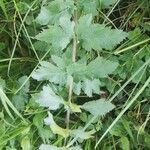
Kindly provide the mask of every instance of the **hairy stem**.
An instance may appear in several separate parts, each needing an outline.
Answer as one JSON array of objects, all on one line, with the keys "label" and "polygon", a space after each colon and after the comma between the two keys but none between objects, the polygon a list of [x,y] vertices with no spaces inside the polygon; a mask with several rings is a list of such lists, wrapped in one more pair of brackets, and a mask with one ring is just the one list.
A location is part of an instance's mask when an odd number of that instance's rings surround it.
[{"label": "hairy stem", "polygon": [[[75,24],[74,28],[73,39],[72,57],[72,61],[73,63],[76,62],[76,58],[77,46],[77,39],[75,30],[77,23],[77,12],[75,8],[74,13],[74,17],[73,15]],[[71,77],[71,81],[69,83],[69,93],[68,98],[69,106],[71,104],[73,89],[73,77]],[[69,125],[70,115],[70,111],[68,107],[66,118],[66,127],[69,131]],[[77,2],[75,1],[74,1],[75,3]]]}]

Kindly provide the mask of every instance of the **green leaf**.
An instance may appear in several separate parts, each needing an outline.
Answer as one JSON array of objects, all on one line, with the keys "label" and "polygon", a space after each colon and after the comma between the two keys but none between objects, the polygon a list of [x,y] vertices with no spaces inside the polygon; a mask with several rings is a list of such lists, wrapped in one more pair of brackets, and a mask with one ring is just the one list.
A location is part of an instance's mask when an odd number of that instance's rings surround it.
[{"label": "green leaf", "polygon": [[41,10],[36,19],[36,22],[42,25],[53,24],[57,23],[60,18],[61,17],[67,14],[70,14],[71,15],[74,5],[72,0],[65,0],[67,1],[59,0],[55,0],[50,2],[49,2],[48,6],[43,6],[42,5]]},{"label": "green leaf", "polygon": [[33,124],[35,125],[38,130],[38,135],[42,138],[43,142],[48,141],[51,137],[52,139],[53,135],[51,131],[52,130],[48,130],[50,129],[46,126],[43,126],[43,121],[45,117],[45,114],[41,113],[40,114],[36,114],[33,119]]},{"label": "green leaf", "polygon": [[[28,95],[30,85],[30,81],[28,80],[21,90],[18,92],[20,93],[18,93],[12,97],[12,101],[14,105],[19,111],[23,111],[25,106],[25,102],[26,104],[29,98]],[[26,80],[28,77],[26,76],[22,76],[24,77],[19,78],[18,83],[19,88]]]},{"label": "green leaf", "polygon": [[27,122],[25,120],[19,112],[14,106],[7,96],[6,95],[3,89],[0,87],[0,99],[3,105],[6,110],[6,111],[10,117],[14,120],[14,118],[12,114],[9,109],[10,107],[14,112],[17,116],[19,116],[23,121]]},{"label": "green leaf", "polygon": [[96,16],[98,13],[97,9],[98,10],[108,8],[108,7],[113,5],[118,1],[116,0],[78,0],[77,2],[77,6],[78,10],[82,12],[84,14],[93,14],[91,15]]},{"label": "green leaf", "polygon": [[47,25],[51,19],[51,15],[50,11],[47,11],[49,10],[45,7],[41,7],[41,10],[36,19],[36,22],[42,25]]},{"label": "green leaf", "polygon": [[118,121],[109,132],[110,132],[111,135],[113,135],[121,137],[125,134],[126,134],[126,130],[125,132],[124,127],[122,123],[120,122],[122,121]]},{"label": "green leaf", "polygon": [[83,64],[76,62],[74,63],[73,63],[67,66],[67,74],[73,76],[74,80],[74,81],[78,82],[76,81],[80,81],[84,79],[85,79],[85,78],[88,74],[87,65],[85,64]]},{"label": "green leaf", "polygon": [[53,47],[57,49],[63,49],[67,46],[70,41],[66,34],[61,27],[55,26],[49,26],[49,28],[48,29],[44,29],[41,33],[39,33],[36,37],[37,40],[44,41],[44,42],[52,44]]},{"label": "green leaf", "polygon": [[79,83],[73,83],[73,91],[76,95],[80,95],[82,86],[81,82],[77,82]]},{"label": "green leaf", "polygon": [[[54,64],[44,61],[41,62],[39,68],[33,72],[32,77],[37,80],[40,81],[48,80],[53,83],[61,85],[63,85],[67,84],[67,80],[69,76],[72,76],[74,80],[73,90],[75,94],[79,95],[81,92],[81,88],[88,96],[92,96],[92,92],[98,94],[99,94],[99,89],[100,83],[98,80],[99,78],[103,78],[108,76],[108,75],[113,73],[113,71],[117,68],[118,64],[117,62],[112,62],[114,61],[107,60],[101,57],[99,57],[92,61],[87,65],[86,63],[77,62],[73,63],[60,57],[53,55],[52,54],[52,58],[53,62],[58,66],[55,66]],[[87,85],[89,84],[93,85],[90,87]]]},{"label": "green leaf", "polygon": [[62,50],[65,49],[70,42],[72,38],[74,26],[74,22],[71,22],[70,20],[70,16],[66,15],[64,16],[62,16],[59,20],[59,24],[57,25],[49,26],[48,29],[45,29],[35,37],[38,40],[43,41],[47,43],[52,44],[52,46],[53,48]]},{"label": "green leaf", "polygon": [[93,130],[86,132],[80,127],[81,128],[76,129],[71,131],[71,136],[74,137],[79,137],[79,140],[83,140],[88,139],[94,137],[91,135],[95,133],[95,131]]},{"label": "green leaf", "polygon": [[19,111],[23,111],[25,108],[25,103],[26,103],[28,99],[28,95],[26,94],[18,94],[12,97],[12,102],[17,109]]},{"label": "green leaf", "polygon": [[112,102],[106,101],[103,99],[98,99],[100,100],[91,101],[86,103],[82,105],[82,109],[86,109],[85,110],[90,112],[92,115],[97,116],[102,116],[109,112],[110,111],[116,107],[111,103]]},{"label": "green leaf", "polygon": [[87,96],[92,97],[92,93],[100,94],[100,81],[98,79],[90,80],[86,79],[85,81],[84,79],[82,90],[83,88],[83,90]]},{"label": "green leaf", "polygon": [[[29,80],[28,80],[22,89],[21,92],[25,93],[29,92],[30,82]],[[28,78],[28,76],[22,76],[22,77],[18,79],[18,83],[20,87]]]},{"label": "green leaf", "polygon": [[[113,79],[109,78],[105,78],[104,80],[103,78],[102,84],[104,88],[105,86],[110,93],[114,94],[117,87],[117,81],[116,83]],[[113,72],[116,73],[116,71]]]},{"label": "green leaf", "polygon": [[134,141],[135,140],[132,132],[131,126],[131,122],[125,118],[122,117],[121,121],[123,126],[124,126],[125,129],[128,134],[129,134],[130,138]]},{"label": "green leaf", "polygon": [[41,65],[38,69],[33,72],[32,77],[37,80],[40,81],[49,80],[49,81],[54,83],[57,84],[62,84],[60,85],[64,84],[64,83],[66,80],[66,72],[60,68],[48,62],[44,61],[43,61],[40,63]]},{"label": "green leaf", "polygon": [[97,15],[98,11],[97,13],[97,6],[98,8],[97,1],[98,0],[78,0],[77,3],[77,8],[85,14],[92,14],[93,16]]},{"label": "green leaf", "polygon": [[97,57],[97,58],[88,64],[88,70],[92,71],[90,73],[91,77],[96,78],[103,78],[108,76],[108,75],[113,73],[114,70],[115,72],[116,67],[117,69],[118,63],[116,62],[112,62],[114,61],[107,60],[101,57]]},{"label": "green leaf", "polygon": [[38,128],[43,128],[43,123],[44,115],[42,114],[36,114],[33,119],[33,124]]},{"label": "green leaf", "polygon": [[62,105],[63,103],[63,99],[59,96],[55,94],[53,90],[52,90],[50,86],[46,85],[48,86],[43,86],[43,90],[39,93],[34,94],[32,95],[36,101],[38,104],[39,102],[39,105],[43,107],[47,107],[51,110],[55,110],[59,108],[61,103]]},{"label": "green leaf", "polygon": [[65,60],[64,62],[63,58],[53,55],[51,57],[53,61],[59,68],[64,69],[66,67]]},{"label": "green leaf", "polygon": [[92,15],[90,14],[83,16],[79,19],[79,23],[77,27],[77,33],[79,40],[81,43],[83,48],[88,51],[93,50],[91,49],[98,50],[103,50],[101,49],[111,50],[127,37],[128,34],[122,31],[123,30],[111,29],[111,27],[107,27],[103,24],[92,24]]}]

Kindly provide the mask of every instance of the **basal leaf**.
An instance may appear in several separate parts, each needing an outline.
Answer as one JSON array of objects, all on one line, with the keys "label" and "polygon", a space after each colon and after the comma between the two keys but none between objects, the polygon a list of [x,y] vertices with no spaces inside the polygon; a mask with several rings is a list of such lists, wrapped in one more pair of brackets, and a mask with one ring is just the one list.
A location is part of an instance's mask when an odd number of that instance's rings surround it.
[{"label": "basal leaf", "polygon": [[109,112],[110,111],[116,107],[111,103],[112,102],[106,101],[104,99],[101,99],[97,100],[88,102],[83,105],[82,104],[82,108],[91,113],[92,115],[97,116],[102,116]]},{"label": "basal leaf", "polygon": [[35,99],[37,103],[39,103],[40,106],[49,108],[51,110],[55,110],[59,108],[61,103],[62,104],[63,104],[63,100],[60,96],[56,95],[52,89],[51,90],[50,86],[46,85],[48,86],[43,86],[43,90],[39,93],[34,94],[32,95],[34,99]]}]

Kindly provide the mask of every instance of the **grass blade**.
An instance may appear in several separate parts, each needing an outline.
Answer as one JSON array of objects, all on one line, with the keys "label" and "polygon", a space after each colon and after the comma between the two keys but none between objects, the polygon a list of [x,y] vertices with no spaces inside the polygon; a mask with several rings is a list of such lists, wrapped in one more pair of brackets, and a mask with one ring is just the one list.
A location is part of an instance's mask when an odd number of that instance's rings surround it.
[{"label": "grass blade", "polygon": [[[14,119],[14,118],[10,112],[8,108],[8,106],[14,111],[15,114],[18,115],[24,121],[26,122],[22,115],[18,111],[11,102],[6,95],[3,90],[0,88],[0,96],[2,100],[2,102],[4,104],[4,106],[7,111],[7,112],[12,119]],[[7,106],[8,105],[8,106]]]},{"label": "grass blade", "polygon": [[142,87],[132,99],[128,104],[120,113],[117,118],[116,118],[105,132],[98,141],[95,146],[95,150],[99,144],[106,135],[118,121],[122,116],[130,107],[140,95],[145,89],[149,84],[150,82],[150,76]]}]

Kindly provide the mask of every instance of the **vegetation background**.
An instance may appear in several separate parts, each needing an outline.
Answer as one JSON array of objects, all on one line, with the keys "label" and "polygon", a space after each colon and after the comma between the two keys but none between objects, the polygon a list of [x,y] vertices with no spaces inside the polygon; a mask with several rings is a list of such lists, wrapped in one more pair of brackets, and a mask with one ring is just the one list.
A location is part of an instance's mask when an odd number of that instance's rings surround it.
[{"label": "vegetation background", "polygon": [[100,150],[149,150],[150,148],[150,58],[150,0],[0,0],[0,149],[3,150],[74,150],[93,150],[94,148]]}]

